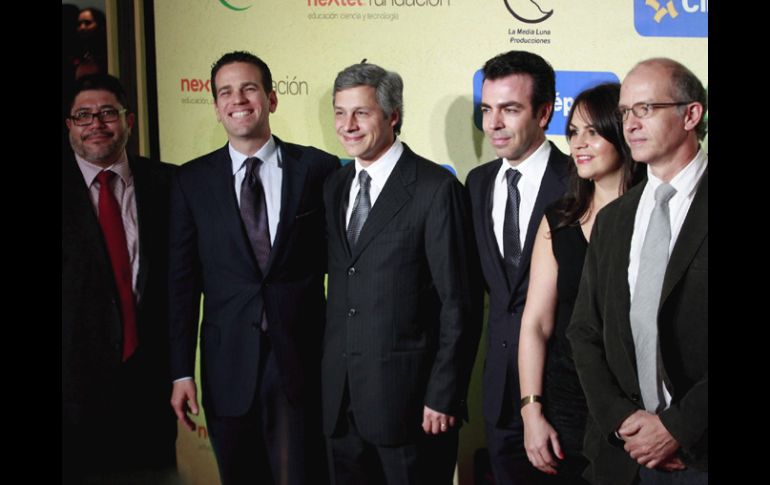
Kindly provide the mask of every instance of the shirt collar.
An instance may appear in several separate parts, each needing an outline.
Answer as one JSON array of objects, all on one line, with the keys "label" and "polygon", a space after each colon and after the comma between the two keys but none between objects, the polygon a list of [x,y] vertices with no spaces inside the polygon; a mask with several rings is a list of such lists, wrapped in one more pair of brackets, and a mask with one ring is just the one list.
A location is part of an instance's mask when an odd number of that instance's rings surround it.
[{"label": "shirt collar", "polygon": [[124,149],[116,162],[112,165],[106,168],[101,167],[86,160],[75,152],[75,157],[87,186],[91,187],[97,175],[104,170],[110,170],[117,174],[123,181],[125,186],[129,186],[133,182],[132,173],[128,161],[127,155]]},{"label": "shirt collar", "polygon": [[360,171],[365,169],[371,178],[373,183],[380,187],[384,186],[384,182],[392,171],[398,161],[403,153],[404,149],[403,143],[396,137],[395,141],[387,151],[377,160],[373,162],[367,167],[362,166],[358,158],[355,159],[355,170],[354,187],[358,186],[358,178]]},{"label": "shirt collar", "polygon": [[513,168],[521,173],[522,180],[524,180],[528,174],[532,174],[543,170],[549,159],[551,150],[551,146],[547,138],[532,154],[521,162],[515,167],[509,163],[508,158],[503,158],[502,163],[496,178],[497,183],[503,183],[507,184],[505,173],[509,168]]},{"label": "shirt collar", "polygon": [[281,168],[282,164],[280,159],[278,147],[273,136],[271,135],[266,143],[255,152],[254,154],[250,155],[243,154],[239,152],[228,142],[228,149],[232,164],[232,173],[235,174],[240,170],[247,158],[253,157],[257,157],[265,164],[271,164]]},{"label": "shirt collar", "polygon": [[[694,158],[668,183],[676,189],[674,197],[681,196],[688,197],[692,195],[697,188],[700,179],[708,164],[708,156],[704,150],[700,147]],[[653,193],[663,182],[653,174],[650,166],[648,164],[647,171],[649,188]]]}]

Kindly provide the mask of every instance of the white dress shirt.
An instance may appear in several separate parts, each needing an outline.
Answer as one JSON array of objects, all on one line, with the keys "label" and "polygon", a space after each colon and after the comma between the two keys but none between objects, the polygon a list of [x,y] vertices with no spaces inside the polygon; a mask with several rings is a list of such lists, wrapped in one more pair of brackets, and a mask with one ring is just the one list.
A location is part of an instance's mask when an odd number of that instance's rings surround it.
[{"label": "white dress shirt", "polygon": [[230,144],[228,145],[232,166],[235,193],[240,207],[240,198],[241,184],[245,176],[245,160],[250,157],[257,157],[263,161],[259,168],[259,174],[265,195],[271,246],[274,242],[280,218],[282,182],[282,156],[274,139],[271,135],[267,142],[254,154],[248,155],[240,153]]},{"label": "white dress shirt", "polygon": [[385,154],[377,160],[373,162],[367,167],[363,167],[357,157],[355,160],[355,175],[351,186],[346,214],[346,229],[349,223],[356,198],[360,188],[359,175],[361,170],[366,170],[371,179],[370,188],[370,197],[371,207],[373,208],[378,197],[404,150],[402,142],[397,138]]},{"label": "white dress shirt", "polygon": [[504,255],[503,242],[503,226],[505,215],[505,209],[508,198],[508,185],[505,173],[511,167],[522,173],[517,185],[520,194],[519,215],[519,230],[520,246],[523,250],[526,239],[528,227],[540,187],[547,165],[551,150],[551,145],[546,139],[541,146],[526,159],[514,167],[505,157],[494,180],[492,215],[493,229],[501,256]]}]

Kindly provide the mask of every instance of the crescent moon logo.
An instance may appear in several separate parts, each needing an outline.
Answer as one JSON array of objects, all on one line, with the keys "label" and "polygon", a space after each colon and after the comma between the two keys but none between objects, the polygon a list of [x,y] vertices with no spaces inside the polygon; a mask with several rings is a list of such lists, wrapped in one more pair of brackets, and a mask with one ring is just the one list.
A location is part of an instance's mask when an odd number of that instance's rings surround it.
[{"label": "crescent moon logo", "polygon": [[229,9],[236,11],[243,11],[248,9],[252,6],[251,5],[242,8],[236,7],[232,5],[228,2],[224,0],[219,0],[222,5]]},{"label": "crescent moon logo", "polygon": [[522,22],[534,24],[542,22],[549,18],[554,13],[553,8],[549,11],[545,11],[533,0],[528,0],[529,3],[533,4],[536,9],[543,15],[538,18],[530,19],[516,13],[510,4],[514,4],[520,12],[525,11],[534,11],[533,7],[522,8],[522,4],[526,3],[526,0],[504,0],[505,5],[506,7],[513,17]]}]

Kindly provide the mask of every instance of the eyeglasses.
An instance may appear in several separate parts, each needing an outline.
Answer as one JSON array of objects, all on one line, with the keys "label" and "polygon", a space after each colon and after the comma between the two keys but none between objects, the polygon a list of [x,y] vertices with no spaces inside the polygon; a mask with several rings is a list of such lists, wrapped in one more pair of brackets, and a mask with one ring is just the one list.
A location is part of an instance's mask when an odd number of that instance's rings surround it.
[{"label": "eyeglasses", "polygon": [[69,118],[78,126],[87,126],[92,124],[96,116],[103,123],[114,122],[118,120],[121,114],[125,113],[128,110],[124,108],[122,109],[105,109],[95,113],[84,111],[79,112]]},{"label": "eyeglasses", "polygon": [[655,108],[664,108],[676,106],[681,106],[689,104],[691,102],[679,102],[657,103],[642,103],[633,104],[630,108],[626,107],[620,107],[618,110],[620,116],[623,121],[627,121],[630,112],[634,113],[635,117],[642,119],[647,118],[651,116]]}]

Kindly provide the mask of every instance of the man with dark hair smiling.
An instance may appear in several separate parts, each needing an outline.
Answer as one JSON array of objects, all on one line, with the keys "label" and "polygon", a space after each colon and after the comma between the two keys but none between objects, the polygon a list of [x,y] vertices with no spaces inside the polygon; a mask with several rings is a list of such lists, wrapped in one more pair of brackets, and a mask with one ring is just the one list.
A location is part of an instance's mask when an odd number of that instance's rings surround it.
[{"label": "man with dark hair smiling", "polygon": [[171,185],[170,298],[171,368],[174,384],[171,402],[179,420],[191,431],[195,426],[186,413],[198,414],[197,389],[193,380],[201,294],[204,303],[200,342],[202,390],[208,428],[223,485],[246,483],[304,484],[324,483],[324,453],[320,422],[319,385],[320,341],[324,323],[325,303],[323,281],[326,257],[322,203],[322,183],[339,165],[339,159],[318,149],[283,142],[271,133],[269,117],[276,109],[278,100],[267,64],[251,53],[238,51],[223,55],[212,67],[211,80],[216,115],[229,136],[226,146],[183,165]]}]

